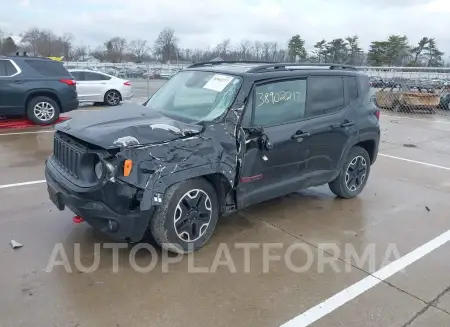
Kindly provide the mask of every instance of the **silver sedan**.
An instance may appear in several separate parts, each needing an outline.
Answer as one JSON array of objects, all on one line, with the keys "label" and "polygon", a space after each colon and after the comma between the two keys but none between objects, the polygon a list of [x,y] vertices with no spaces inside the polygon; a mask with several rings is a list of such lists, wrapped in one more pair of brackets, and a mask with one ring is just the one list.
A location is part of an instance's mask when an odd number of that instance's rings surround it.
[{"label": "silver sedan", "polygon": [[96,71],[85,69],[68,69],[76,81],[76,86],[78,95],[78,99],[80,103],[86,102],[103,103],[109,106],[116,106],[122,101],[131,99],[133,95],[130,81],[119,78],[111,75]]}]

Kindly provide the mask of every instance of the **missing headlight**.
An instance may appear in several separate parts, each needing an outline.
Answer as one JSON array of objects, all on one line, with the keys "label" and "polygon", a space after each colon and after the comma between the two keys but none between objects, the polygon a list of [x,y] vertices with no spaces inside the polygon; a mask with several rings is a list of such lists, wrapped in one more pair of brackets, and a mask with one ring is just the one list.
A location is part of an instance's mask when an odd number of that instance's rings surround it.
[{"label": "missing headlight", "polygon": [[95,165],[94,170],[95,174],[98,179],[101,179],[103,177],[104,171],[104,166],[102,162],[100,161],[98,161]]}]

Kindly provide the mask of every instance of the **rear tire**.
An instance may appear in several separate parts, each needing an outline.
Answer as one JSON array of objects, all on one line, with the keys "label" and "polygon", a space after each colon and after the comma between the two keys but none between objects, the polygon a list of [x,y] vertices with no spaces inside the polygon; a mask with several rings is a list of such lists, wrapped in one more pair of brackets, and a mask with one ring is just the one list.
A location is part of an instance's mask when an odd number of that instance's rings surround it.
[{"label": "rear tire", "polygon": [[367,152],[364,148],[355,145],[351,150],[341,169],[339,174],[336,179],[329,183],[330,190],[339,197],[347,199],[355,197],[361,193],[367,182],[370,172],[370,158]]},{"label": "rear tire", "polygon": [[121,100],[121,96],[119,92],[115,90],[110,90],[108,91],[107,91],[104,97],[104,103],[109,106],[115,106],[119,105]]},{"label": "rear tire", "polygon": [[216,192],[214,188],[210,183],[203,179],[198,178],[184,181],[175,184],[169,187],[165,193],[162,205],[157,208],[154,215],[151,220],[149,228],[154,239],[158,245],[171,252],[184,254],[195,251],[205,245],[212,235],[217,223],[219,214],[219,206]]},{"label": "rear tire", "polygon": [[38,125],[47,125],[55,123],[59,119],[60,113],[60,108],[56,101],[48,97],[44,96],[38,96],[33,98],[29,101],[27,105],[27,109],[26,113],[29,120]]}]

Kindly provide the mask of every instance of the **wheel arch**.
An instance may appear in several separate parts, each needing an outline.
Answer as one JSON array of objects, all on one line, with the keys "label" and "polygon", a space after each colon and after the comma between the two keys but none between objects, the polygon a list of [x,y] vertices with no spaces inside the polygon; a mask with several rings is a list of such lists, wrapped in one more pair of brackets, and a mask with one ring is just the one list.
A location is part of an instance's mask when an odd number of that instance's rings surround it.
[{"label": "wheel arch", "polygon": [[353,146],[358,146],[364,149],[368,152],[371,164],[375,161],[376,157],[377,149],[376,141],[372,139],[367,139],[369,140],[361,141]]},{"label": "wheel arch", "polygon": [[169,187],[174,184],[189,179],[202,178],[212,185],[216,192],[219,203],[220,213],[226,212],[227,205],[234,205],[234,197],[232,192],[234,188],[234,183],[235,171],[226,164],[221,163],[217,168],[219,169],[213,169],[208,165],[193,168],[184,170],[163,176],[155,181],[152,186],[145,190],[144,199],[144,207],[147,207],[149,202],[153,202],[153,196],[157,193],[164,194]]},{"label": "wheel arch", "polygon": [[40,90],[34,90],[27,94],[24,105],[26,112],[29,102],[34,98],[40,96],[44,96],[49,98],[55,101],[59,107],[60,111],[61,109],[61,101],[58,95],[54,92],[50,90],[44,89]]}]

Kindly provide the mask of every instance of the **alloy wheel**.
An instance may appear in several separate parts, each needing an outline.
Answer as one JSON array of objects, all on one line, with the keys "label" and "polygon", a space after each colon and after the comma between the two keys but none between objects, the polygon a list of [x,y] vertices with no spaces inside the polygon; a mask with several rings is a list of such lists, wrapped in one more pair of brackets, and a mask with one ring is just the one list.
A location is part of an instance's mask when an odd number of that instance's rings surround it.
[{"label": "alloy wheel", "polygon": [[107,100],[108,104],[113,105],[117,105],[120,101],[120,97],[118,93],[113,91],[114,92],[109,92],[107,95]]},{"label": "alloy wheel", "polygon": [[204,235],[211,221],[212,209],[211,200],[207,193],[199,189],[195,189],[187,192],[179,200],[174,213],[174,225],[175,231],[180,240],[187,242],[194,242]]},{"label": "alloy wheel", "polygon": [[346,187],[353,192],[360,188],[363,184],[367,174],[367,163],[365,158],[361,156],[356,156],[350,163],[347,168],[345,178]]},{"label": "alloy wheel", "polygon": [[34,114],[39,120],[44,121],[49,121],[54,118],[55,113],[55,109],[52,104],[51,104],[47,102],[39,102],[34,106],[33,111]]}]

